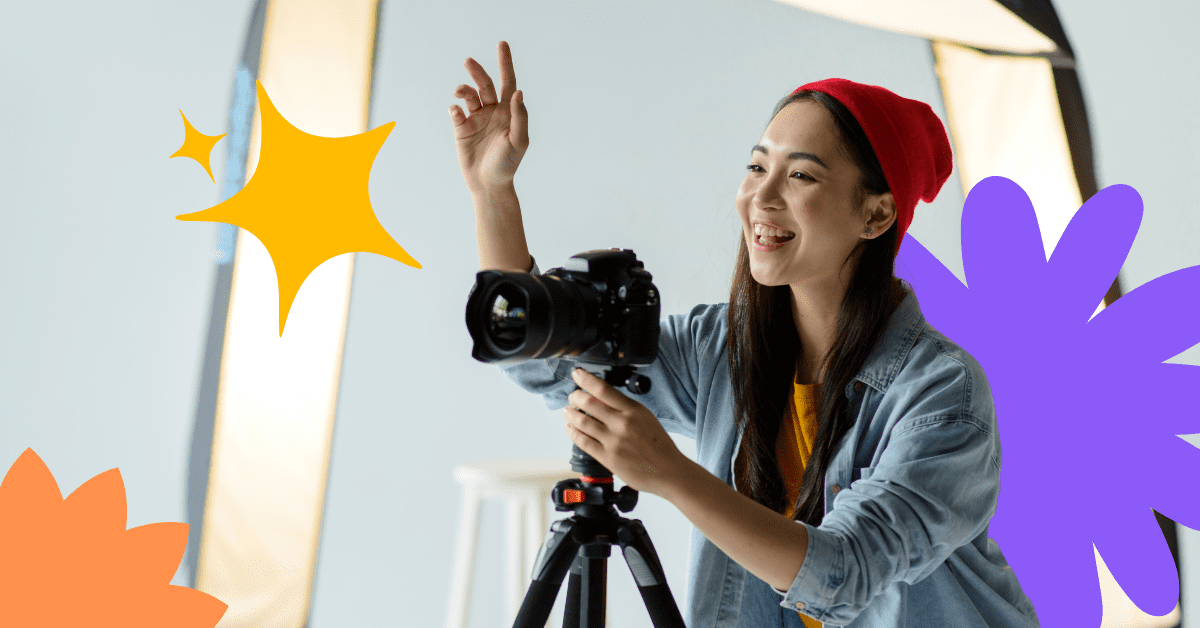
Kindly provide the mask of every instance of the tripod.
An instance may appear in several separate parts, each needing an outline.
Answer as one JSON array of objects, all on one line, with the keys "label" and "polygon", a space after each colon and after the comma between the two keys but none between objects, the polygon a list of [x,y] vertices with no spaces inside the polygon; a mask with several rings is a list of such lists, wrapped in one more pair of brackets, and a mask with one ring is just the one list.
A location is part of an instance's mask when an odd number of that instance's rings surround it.
[{"label": "tripod", "polygon": [[[569,479],[558,482],[552,491],[552,499],[557,511],[574,511],[571,516],[554,522],[536,558],[531,583],[512,628],[541,628],[545,626],[564,577],[569,576],[563,628],[604,628],[606,608],[607,561],[612,545],[619,544],[655,628],[686,628],[668,585],[660,562],[647,532],[639,520],[621,517],[616,511],[629,512],[637,503],[637,491],[627,486],[614,492],[611,472],[575,445],[571,461],[572,469],[585,475],[580,479]],[[634,393],[643,394],[649,390],[649,379],[634,374],[631,366],[616,366],[602,375],[610,385],[623,385]]]}]

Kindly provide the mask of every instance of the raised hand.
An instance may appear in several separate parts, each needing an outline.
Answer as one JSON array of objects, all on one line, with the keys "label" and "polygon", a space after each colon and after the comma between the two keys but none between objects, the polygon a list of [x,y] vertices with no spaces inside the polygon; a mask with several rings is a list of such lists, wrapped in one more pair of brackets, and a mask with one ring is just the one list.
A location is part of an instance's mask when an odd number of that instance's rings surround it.
[{"label": "raised hand", "polygon": [[528,118],[521,91],[517,90],[510,49],[507,42],[500,41],[497,50],[501,82],[499,95],[491,79],[482,66],[469,56],[464,64],[478,86],[478,90],[466,84],[459,85],[452,94],[464,100],[466,113],[457,105],[450,105],[450,110],[459,163],[465,182],[472,193],[498,189],[511,184],[517,168],[529,144],[527,129]]}]

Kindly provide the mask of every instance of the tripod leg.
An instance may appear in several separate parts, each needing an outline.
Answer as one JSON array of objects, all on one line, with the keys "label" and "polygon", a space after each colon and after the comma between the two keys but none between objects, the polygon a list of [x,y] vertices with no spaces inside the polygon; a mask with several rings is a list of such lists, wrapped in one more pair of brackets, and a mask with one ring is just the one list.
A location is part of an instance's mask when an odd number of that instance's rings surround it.
[{"label": "tripod leg", "polygon": [[568,577],[568,585],[563,614],[563,628],[579,628],[581,615],[580,610],[580,593],[582,578],[582,557],[577,555],[572,564]]},{"label": "tripod leg", "polygon": [[[532,575],[538,552],[544,535],[549,528],[549,523],[547,515],[547,505],[550,501],[550,491],[537,491],[532,502],[527,504],[528,509],[525,516],[527,540],[525,542],[526,555],[523,560],[523,577],[532,579]],[[543,626],[538,628],[549,628],[549,621]]]},{"label": "tripod leg", "polygon": [[581,574],[580,586],[582,597],[579,607],[580,628],[604,628],[605,622],[607,591],[607,559],[611,555],[610,544],[606,541],[586,543],[580,548],[577,563],[582,563],[580,570]]},{"label": "tripod leg", "polygon": [[554,522],[537,557],[531,584],[513,624],[513,628],[544,628],[563,580],[575,559],[580,543],[575,538],[575,521],[569,518]]},{"label": "tripod leg", "polygon": [[639,520],[627,520],[618,527],[618,538],[626,561],[631,571],[655,628],[685,628],[684,622],[668,586],[661,564],[648,534]]}]

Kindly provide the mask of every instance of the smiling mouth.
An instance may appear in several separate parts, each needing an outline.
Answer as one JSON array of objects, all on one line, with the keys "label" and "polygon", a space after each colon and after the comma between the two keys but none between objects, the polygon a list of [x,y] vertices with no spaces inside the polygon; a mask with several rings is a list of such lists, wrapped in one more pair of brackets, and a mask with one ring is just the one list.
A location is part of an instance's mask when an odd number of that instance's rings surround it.
[{"label": "smiling mouth", "polygon": [[795,238],[795,235],[787,236],[772,236],[754,235],[754,241],[760,245],[773,246],[789,241]]}]

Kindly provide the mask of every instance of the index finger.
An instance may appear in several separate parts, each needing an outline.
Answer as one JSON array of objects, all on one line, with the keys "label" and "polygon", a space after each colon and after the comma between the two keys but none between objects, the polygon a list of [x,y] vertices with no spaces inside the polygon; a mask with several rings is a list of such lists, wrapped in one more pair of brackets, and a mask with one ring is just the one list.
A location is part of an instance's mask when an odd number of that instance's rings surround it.
[{"label": "index finger", "polygon": [[612,387],[604,380],[583,369],[573,369],[572,375],[574,380],[579,387],[606,405],[616,410],[629,410],[629,399],[619,391]]},{"label": "index finger", "polygon": [[506,41],[500,41],[498,44],[498,63],[501,81],[500,92],[500,102],[507,102],[516,91],[516,82],[515,73],[512,60],[510,47]]}]

